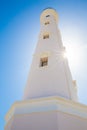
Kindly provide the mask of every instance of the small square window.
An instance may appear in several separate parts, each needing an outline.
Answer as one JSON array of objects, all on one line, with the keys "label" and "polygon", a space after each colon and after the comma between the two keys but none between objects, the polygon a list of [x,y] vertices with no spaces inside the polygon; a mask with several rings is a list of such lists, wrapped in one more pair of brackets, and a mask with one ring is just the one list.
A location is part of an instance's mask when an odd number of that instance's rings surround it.
[{"label": "small square window", "polygon": [[45,39],[49,38],[49,34],[45,34],[44,36],[43,34],[43,39]]},{"label": "small square window", "polygon": [[46,15],[46,17],[50,17],[50,15]]},{"label": "small square window", "polygon": [[41,58],[40,61],[40,67],[43,67],[48,65],[48,57],[43,57],[45,58]]},{"label": "small square window", "polygon": [[49,24],[49,21],[48,21],[44,23],[46,24],[45,25]]}]

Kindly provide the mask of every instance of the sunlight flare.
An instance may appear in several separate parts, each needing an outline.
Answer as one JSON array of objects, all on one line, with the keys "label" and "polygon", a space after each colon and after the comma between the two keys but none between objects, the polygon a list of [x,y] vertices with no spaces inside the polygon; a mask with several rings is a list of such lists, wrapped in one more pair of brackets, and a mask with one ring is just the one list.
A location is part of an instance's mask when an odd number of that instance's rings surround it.
[{"label": "sunlight flare", "polygon": [[81,61],[81,55],[82,51],[80,46],[73,44],[75,45],[66,45],[66,53],[64,54],[66,58],[67,57],[69,61],[69,62],[72,67],[76,68],[80,65]]}]

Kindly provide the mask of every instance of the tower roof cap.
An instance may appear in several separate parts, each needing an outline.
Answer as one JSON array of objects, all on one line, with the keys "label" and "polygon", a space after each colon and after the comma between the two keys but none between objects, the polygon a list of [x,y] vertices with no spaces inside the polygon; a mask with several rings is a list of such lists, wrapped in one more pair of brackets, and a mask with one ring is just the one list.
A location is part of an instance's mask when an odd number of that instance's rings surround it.
[{"label": "tower roof cap", "polygon": [[43,11],[47,9],[52,9],[56,11],[55,9],[51,7],[46,7],[48,8],[43,9]]},{"label": "tower roof cap", "polygon": [[53,15],[57,23],[58,21],[58,15],[55,9],[54,9],[50,7],[46,8],[45,8],[41,14],[40,20],[42,24],[44,20],[44,16],[45,17],[48,15]]}]

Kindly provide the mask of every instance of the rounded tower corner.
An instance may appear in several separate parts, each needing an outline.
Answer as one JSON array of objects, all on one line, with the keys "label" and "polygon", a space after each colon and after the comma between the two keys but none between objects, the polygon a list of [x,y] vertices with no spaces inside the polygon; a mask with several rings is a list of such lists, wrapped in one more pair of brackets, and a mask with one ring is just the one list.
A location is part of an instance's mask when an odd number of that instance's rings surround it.
[{"label": "rounded tower corner", "polygon": [[45,18],[51,16],[52,15],[56,21],[57,23],[58,21],[58,14],[55,9],[54,9],[50,7],[49,8],[45,8],[42,12],[40,18],[40,22],[43,23]]}]

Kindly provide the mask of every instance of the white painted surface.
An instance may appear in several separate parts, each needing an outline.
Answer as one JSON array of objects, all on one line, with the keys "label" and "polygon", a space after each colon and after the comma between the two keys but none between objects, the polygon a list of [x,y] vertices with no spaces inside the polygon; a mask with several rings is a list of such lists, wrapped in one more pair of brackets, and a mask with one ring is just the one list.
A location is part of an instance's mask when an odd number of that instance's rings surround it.
[{"label": "white painted surface", "polygon": [[[62,44],[60,33],[58,29],[57,28],[57,19],[58,21],[56,10],[48,9],[44,11],[46,12],[42,12],[41,19],[41,29],[37,45],[33,59],[28,79],[24,94],[24,101],[18,102],[17,102],[13,105],[9,111],[6,116],[6,121],[5,130],[87,130],[87,106],[78,103],[73,101],[77,101],[77,94],[75,88],[76,87],[75,82],[72,81],[72,77],[69,68],[68,64],[67,59],[63,57],[63,54],[65,50]],[[40,58],[44,58],[42,57],[48,57],[48,66],[42,67],[38,66],[40,65]],[[49,39],[43,39],[43,35],[47,33],[49,33],[50,37]],[[48,21],[51,23],[48,25],[44,25],[44,21],[45,22]],[[50,13],[50,18],[46,18],[45,15],[49,15]]]},{"label": "white painted surface", "polygon": [[76,116],[75,116],[65,113],[58,111],[50,111],[48,112],[41,112],[30,114],[15,115],[12,119],[12,120],[9,121],[8,125],[6,125],[5,130],[45,130],[43,129],[48,130],[87,130],[87,120],[83,118],[79,118]]},{"label": "white painted surface", "polygon": [[[39,37],[37,45],[33,59],[29,75],[27,83],[24,94],[24,100],[41,97],[54,96],[59,96],[67,98],[71,100],[77,100],[77,94],[74,89],[74,85],[73,84],[71,74],[68,65],[67,59],[65,57],[64,59],[64,54],[65,50],[63,46],[59,29],[57,27],[57,13],[52,9],[48,9],[43,12],[42,11],[41,20],[41,28]],[[45,57],[45,56],[48,57],[48,66],[42,67],[40,67],[40,58]],[[49,33],[49,39],[43,39],[43,35]],[[50,24],[46,25],[44,23],[49,20]],[[50,17],[46,17],[46,15],[50,15]]]},{"label": "white painted surface", "polygon": [[87,119],[87,106],[85,105],[83,105],[79,103],[72,101],[71,100],[59,97],[50,97],[46,98],[42,98],[34,99],[23,101],[17,102],[13,104],[13,105],[7,114],[5,118],[6,119],[6,123],[8,123],[11,118],[16,115],[28,114],[42,112],[55,111],[59,111],[70,114],[76,116],[80,117],[81,118]]}]

